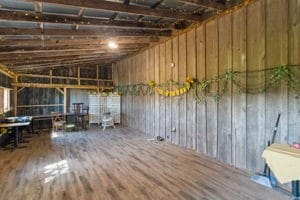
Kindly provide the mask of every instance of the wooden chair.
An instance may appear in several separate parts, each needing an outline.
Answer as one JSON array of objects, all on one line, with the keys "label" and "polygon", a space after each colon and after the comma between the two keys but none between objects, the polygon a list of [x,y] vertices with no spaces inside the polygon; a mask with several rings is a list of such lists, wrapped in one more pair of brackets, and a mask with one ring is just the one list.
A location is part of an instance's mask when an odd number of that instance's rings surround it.
[{"label": "wooden chair", "polygon": [[52,126],[52,131],[57,131],[59,127],[60,128],[61,128],[63,132],[64,132],[66,128],[66,124],[65,115],[61,114],[63,113],[57,112],[51,112]]},{"label": "wooden chair", "polygon": [[114,123],[113,118],[110,113],[111,112],[105,112],[107,113],[103,113],[102,120],[102,126],[104,131],[106,127],[113,126],[115,129],[115,127]]}]

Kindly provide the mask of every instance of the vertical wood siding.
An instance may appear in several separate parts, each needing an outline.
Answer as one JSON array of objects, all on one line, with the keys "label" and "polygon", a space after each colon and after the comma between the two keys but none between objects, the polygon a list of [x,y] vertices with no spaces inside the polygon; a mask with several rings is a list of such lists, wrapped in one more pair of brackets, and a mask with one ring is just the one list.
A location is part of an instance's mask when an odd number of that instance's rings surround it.
[{"label": "vertical wood siding", "polygon": [[[263,166],[263,160],[261,154],[272,134],[273,128],[278,112],[283,113],[276,142],[289,143],[300,140],[300,99],[284,85],[264,93],[254,95],[248,94],[240,94],[237,87],[229,84],[225,93],[219,101],[210,98],[204,103],[196,104],[191,93],[177,97],[163,97],[156,94],[151,96],[134,96],[126,95],[122,96],[122,110],[123,124],[144,131],[150,138],[158,135],[168,137],[167,141],[203,153],[240,168],[247,168],[254,171],[260,171]],[[116,66],[116,79],[120,85],[152,81],[163,82],[171,78],[176,81],[184,82],[187,76],[195,77],[201,80],[210,79],[231,69],[238,71],[249,71],[269,68],[287,64],[300,64],[300,0],[260,0],[236,11],[208,22],[199,27],[182,34],[130,58],[120,61]],[[258,80],[263,81],[269,78],[265,73],[255,79],[248,72],[243,84],[250,84]],[[212,90],[217,90],[220,85],[213,85]],[[171,68],[171,63],[175,63],[175,67]],[[172,128],[176,128],[176,132],[171,132]]]}]

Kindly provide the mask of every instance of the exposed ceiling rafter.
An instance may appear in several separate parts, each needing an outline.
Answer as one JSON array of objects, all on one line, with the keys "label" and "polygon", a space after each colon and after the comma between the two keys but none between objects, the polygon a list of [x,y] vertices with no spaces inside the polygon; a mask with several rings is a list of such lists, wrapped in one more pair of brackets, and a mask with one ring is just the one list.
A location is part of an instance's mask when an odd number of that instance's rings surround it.
[{"label": "exposed ceiling rafter", "polygon": [[[128,5],[120,3],[102,0],[95,1],[93,0],[86,0],[82,1],[78,0],[43,0],[44,3],[48,3],[67,6],[71,6],[83,8],[97,9],[110,11],[117,12],[130,13],[132,14],[143,15],[161,17],[167,18],[180,19],[196,21],[200,21],[203,20],[201,16],[193,15],[194,14],[189,14],[162,9],[154,9],[141,6],[133,5]],[[33,0],[25,0],[31,2],[36,2]]]},{"label": "exposed ceiling rafter", "polygon": [[115,36],[171,36],[172,32],[173,31],[167,30],[148,30],[132,29],[126,30],[111,28],[105,28],[90,30],[79,30],[57,29],[43,29],[43,33],[41,29],[19,28],[0,28],[0,35],[4,36],[7,35],[29,35],[34,36],[32,35],[39,36],[44,35],[44,37],[47,36],[90,36],[88,37],[95,36],[102,36],[104,35],[112,37]]},{"label": "exposed ceiling rafter", "polygon": [[140,29],[170,29],[167,25],[156,24],[152,23],[141,22],[129,21],[119,20],[111,19],[100,19],[81,17],[69,16],[50,14],[44,14],[32,12],[13,11],[7,10],[0,10],[0,20],[22,21],[42,23],[50,23],[70,25],[89,26],[109,27],[122,28],[131,29],[129,28]]}]

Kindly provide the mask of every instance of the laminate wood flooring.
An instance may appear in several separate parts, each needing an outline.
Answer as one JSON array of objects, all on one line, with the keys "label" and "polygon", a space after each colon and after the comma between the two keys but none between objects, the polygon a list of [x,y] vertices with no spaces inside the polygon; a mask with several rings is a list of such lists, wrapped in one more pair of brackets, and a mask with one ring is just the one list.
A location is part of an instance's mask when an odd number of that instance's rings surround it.
[{"label": "laminate wood flooring", "polygon": [[257,199],[264,200],[291,199],[278,192],[261,186],[251,182],[248,175],[244,172],[210,158],[165,142],[154,142],[148,141],[146,136],[139,132],[132,129],[119,127],[115,129],[109,129],[105,131],[95,128],[82,132],[73,132],[35,135],[31,138],[27,148],[17,149],[13,152],[0,150],[0,200],[71,200],[142,200],[146,199],[161,200],[240,200],[253,200]]}]

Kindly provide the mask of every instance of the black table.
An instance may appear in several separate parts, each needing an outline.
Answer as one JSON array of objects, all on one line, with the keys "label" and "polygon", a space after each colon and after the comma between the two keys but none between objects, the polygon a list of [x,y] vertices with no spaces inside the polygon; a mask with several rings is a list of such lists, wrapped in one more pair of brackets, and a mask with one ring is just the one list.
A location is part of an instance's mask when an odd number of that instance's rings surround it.
[{"label": "black table", "polygon": [[[31,128],[33,132],[33,133],[37,133],[35,129],[34,128],[34,122],[37,121],[52,120],[52,115],[50,114],[42,114],[44,115],[40,115],[30,116],[32,117],[32,121]],[[60,115],[68,116],[72,116],[75,114],[73,113],[60,113]],[[51,122],[52,124],[52,121]],[[52,128],[52,125],[51,126]]]},{"label": "black table", "polygon": [[0,128],[12,128],[15,130],[13,131],[14,137],[14,149],[17,148],[19,143],[22,139],[22,134],[20,134],[20,128],[24,127],[28,127],[29,126],[31,122],[18,122],[16,123],[4,123],[0,124]]}]

